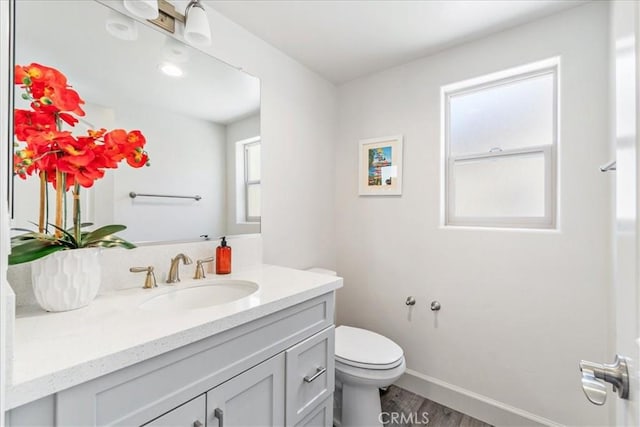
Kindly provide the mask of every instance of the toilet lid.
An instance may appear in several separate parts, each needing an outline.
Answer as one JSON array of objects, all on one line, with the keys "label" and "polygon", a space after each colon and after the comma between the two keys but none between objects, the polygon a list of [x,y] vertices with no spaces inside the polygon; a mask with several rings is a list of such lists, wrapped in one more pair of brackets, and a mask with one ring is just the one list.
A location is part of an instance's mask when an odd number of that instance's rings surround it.
[{"label": "toilet lid", "polygon": [[337,359],[345,363],[354,362],[350,363],[356,366],[371,365],[377,365],[392,366],[397,365],[399,360],[403,357],[403,349],[391,340],[377,333],[363,329],[346,326],[340,326],[335,329],[335,355]]}]

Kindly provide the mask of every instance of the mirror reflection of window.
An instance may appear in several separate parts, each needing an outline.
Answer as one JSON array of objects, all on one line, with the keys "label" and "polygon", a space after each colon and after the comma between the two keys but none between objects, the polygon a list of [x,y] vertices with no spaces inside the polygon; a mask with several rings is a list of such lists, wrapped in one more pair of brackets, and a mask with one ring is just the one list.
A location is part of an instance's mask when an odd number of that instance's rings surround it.
[{"label": "mirror reflection of window", "polygon": [[244,155],[244,184],[245,192],[244,196],[245,200],[245,221],[251,223],[260,222],[261,212],[261,185],[260,181],[261,175],[261,142],[258,140],[254,142],[245,143],[243,151]]},{"label": "mirror reflection of window", "polygon": [[227,148],[226,152],[227,158],[227,189],[226,193],[227,203],[227,228],[228,234],[251,234],[260,232],[262,195],[261,188],[261,153],[260,114],[254,114],[226,124]]}]

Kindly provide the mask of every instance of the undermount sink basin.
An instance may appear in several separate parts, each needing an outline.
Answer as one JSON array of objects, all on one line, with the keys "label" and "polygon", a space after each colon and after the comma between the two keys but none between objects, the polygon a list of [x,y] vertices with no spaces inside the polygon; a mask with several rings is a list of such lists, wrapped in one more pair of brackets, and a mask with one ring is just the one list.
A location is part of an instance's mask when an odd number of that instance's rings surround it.
[{"label": "undermount sink basin", "polygon": [[206,284],[182,288],[178,288],[169,292],[152,298],[142,303],[139,307],[146,310],[157,310],[159,311],[181,309],[195,309],[202,308],[229,303],[246,297],[256,292],[259,288],[257,284],[249,281],[235,280],[226,280],[222,281],[210,282]]}]

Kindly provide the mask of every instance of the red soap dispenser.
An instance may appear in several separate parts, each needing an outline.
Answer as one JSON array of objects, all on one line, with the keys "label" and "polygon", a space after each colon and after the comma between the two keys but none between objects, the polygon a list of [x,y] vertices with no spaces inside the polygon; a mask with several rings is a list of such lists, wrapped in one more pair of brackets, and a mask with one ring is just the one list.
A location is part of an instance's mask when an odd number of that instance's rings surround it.
[{"label": "red soap dispenser", "polygon": [[232,248],[229,246],[227,246],[226,238],[223,237],[220,245],[216,249],[216,274],[230,274],[231,272],[232,252]]}]

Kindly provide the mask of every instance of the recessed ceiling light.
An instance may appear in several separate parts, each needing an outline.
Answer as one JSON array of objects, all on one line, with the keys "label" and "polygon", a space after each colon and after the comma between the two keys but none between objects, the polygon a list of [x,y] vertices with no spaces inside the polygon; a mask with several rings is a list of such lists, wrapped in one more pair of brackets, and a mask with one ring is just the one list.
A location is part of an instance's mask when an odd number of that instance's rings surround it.
[{"label": "recessed ceiling light", "polygon": [[172,77],[179,77],[183,75],[184,74],[182,69],[176,65],[172,63],[168,62],[164,62],[159,65],[159,69],[165,74]]}]

